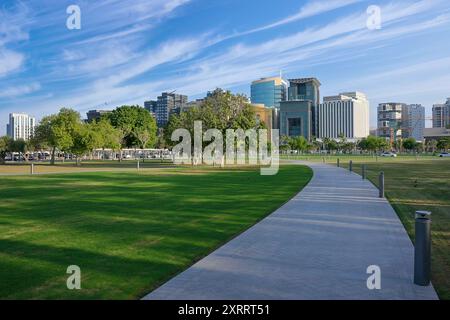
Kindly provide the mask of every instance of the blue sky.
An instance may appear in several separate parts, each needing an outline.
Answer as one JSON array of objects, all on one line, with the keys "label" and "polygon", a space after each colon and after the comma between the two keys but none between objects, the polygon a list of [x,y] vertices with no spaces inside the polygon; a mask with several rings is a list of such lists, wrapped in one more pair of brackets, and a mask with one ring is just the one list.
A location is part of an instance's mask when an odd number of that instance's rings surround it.
[{"label": "blue sky", "polygon": [[[201,97],[209,90],[220,87],[243,93],[249,94],[250,82],[261,77],[276,75],[282,70],[286,78],[315,76],[322,82],[321,95],[333,95],[341,92],[358,90],[367,94],[371,104],[371,126],[376,127],[376,107],[378,103],[392,101],[424,104],[430,116],[432,103],[443,103],[450,94],[450,5],[448,0],[402,0],[372,1],[354,0],[306,1],[280,0],[276,1],[242,0],[39,0],[28,1],[2,0],[0,4],[0,134],[5,134],[8,112],[26,112],[39,118],[46,114],[55,113],[62,107],[72,107],[84,115],[88,109],[110,109],[123,104],[143,104],[144,100],[153,99],[163,91],[176,91],[189,95],[190,99]],[[74,3],[81,8],[81,30],[68,30],[66,26],[66,8]],[[366,11],[369,5],[378,5],[381,10],[381,30],[369,30],[366,25],[368,15]]]}]

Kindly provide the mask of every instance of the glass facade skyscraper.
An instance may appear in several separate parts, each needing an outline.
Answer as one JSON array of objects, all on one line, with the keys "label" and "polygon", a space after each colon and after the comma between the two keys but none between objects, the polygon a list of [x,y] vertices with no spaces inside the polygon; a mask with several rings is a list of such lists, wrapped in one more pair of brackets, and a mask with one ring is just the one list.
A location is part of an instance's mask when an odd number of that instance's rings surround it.
[{"label": "glass facade skyscraper", "polygon": [[253,81],[251,85],[251,102],[255,104],[263,104],[267,107],[272,108],[280,108],[280,102],[286,100],[287,86],[287,82],[280,77],[271,77],[269,78],[263,78],[259,80]]}]

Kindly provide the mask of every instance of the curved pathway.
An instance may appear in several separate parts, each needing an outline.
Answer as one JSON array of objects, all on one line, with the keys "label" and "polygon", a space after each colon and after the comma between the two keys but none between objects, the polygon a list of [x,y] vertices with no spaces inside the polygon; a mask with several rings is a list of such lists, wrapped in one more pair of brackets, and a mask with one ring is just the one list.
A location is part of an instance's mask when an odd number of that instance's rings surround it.
[{"label": "curved pathway", "polygon": [[[378,198],[378,191],[369,181],[363,181],[359,175],[340,168],[323,164],[307,163],[314,171],[314,176],[310,183],[291,200],[266,218],[201,260],[148,295],[144,299],[292,299],[438,299],[432,286],[422,287],[413,284],[413,246],[394,210],[386,200]],[[369,265],[378,265],[381,270],[381,289],[369,290],[366,283],[369,276],[366,272]]]}]

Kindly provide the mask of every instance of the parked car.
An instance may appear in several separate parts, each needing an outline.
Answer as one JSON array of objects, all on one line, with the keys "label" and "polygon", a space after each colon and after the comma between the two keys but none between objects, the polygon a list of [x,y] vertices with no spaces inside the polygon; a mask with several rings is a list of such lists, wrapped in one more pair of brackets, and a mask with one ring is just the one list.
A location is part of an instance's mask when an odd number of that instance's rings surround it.
[{"label": "parked car", "polygon": [[396,154],[392,152],[384,152],[379,156],[384,157],[397,157],[397,154]]},{"label": "parked car", "polygon": [[450,157],[450,153],[446,152],[443,152],[439,154],[439,157]]},{"label": "parked car", "polygon": [[25,161],[25,157],[22,155],[14,155],[13,160],[16,161]]}]

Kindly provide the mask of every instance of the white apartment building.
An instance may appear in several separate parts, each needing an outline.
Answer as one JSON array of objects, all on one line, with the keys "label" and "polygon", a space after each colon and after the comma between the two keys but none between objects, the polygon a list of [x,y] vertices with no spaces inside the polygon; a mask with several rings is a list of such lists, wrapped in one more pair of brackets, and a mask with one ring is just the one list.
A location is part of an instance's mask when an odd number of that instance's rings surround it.
[{"label": "white apartment building", "polygon": [[364,138],[368,136],[370,132],[369,121],[369,102],[365,94],[360,92],[345,92],[335,96],[323,97],[323,103],[316,108],[316,135],[318,139],[329,138],[337,139],[340,135],[344,135],[347,139],[355,139]]},{"label": "white apartment building", "polygon": [[24,113],[11,113],[9,116],[9,124],[7,124],[7,135],[11,137],[14,140],[22,139],[27,141],[34,133],[34,129],[36,125],[35,118],[28,115]]},{"label": "white apartment building", "polygon": [[413,138],[417,141],[424,141],[425,116],[425,108],[420,104],[411,104],[403,106],[402,115],[402,128],[403,138]]}]

